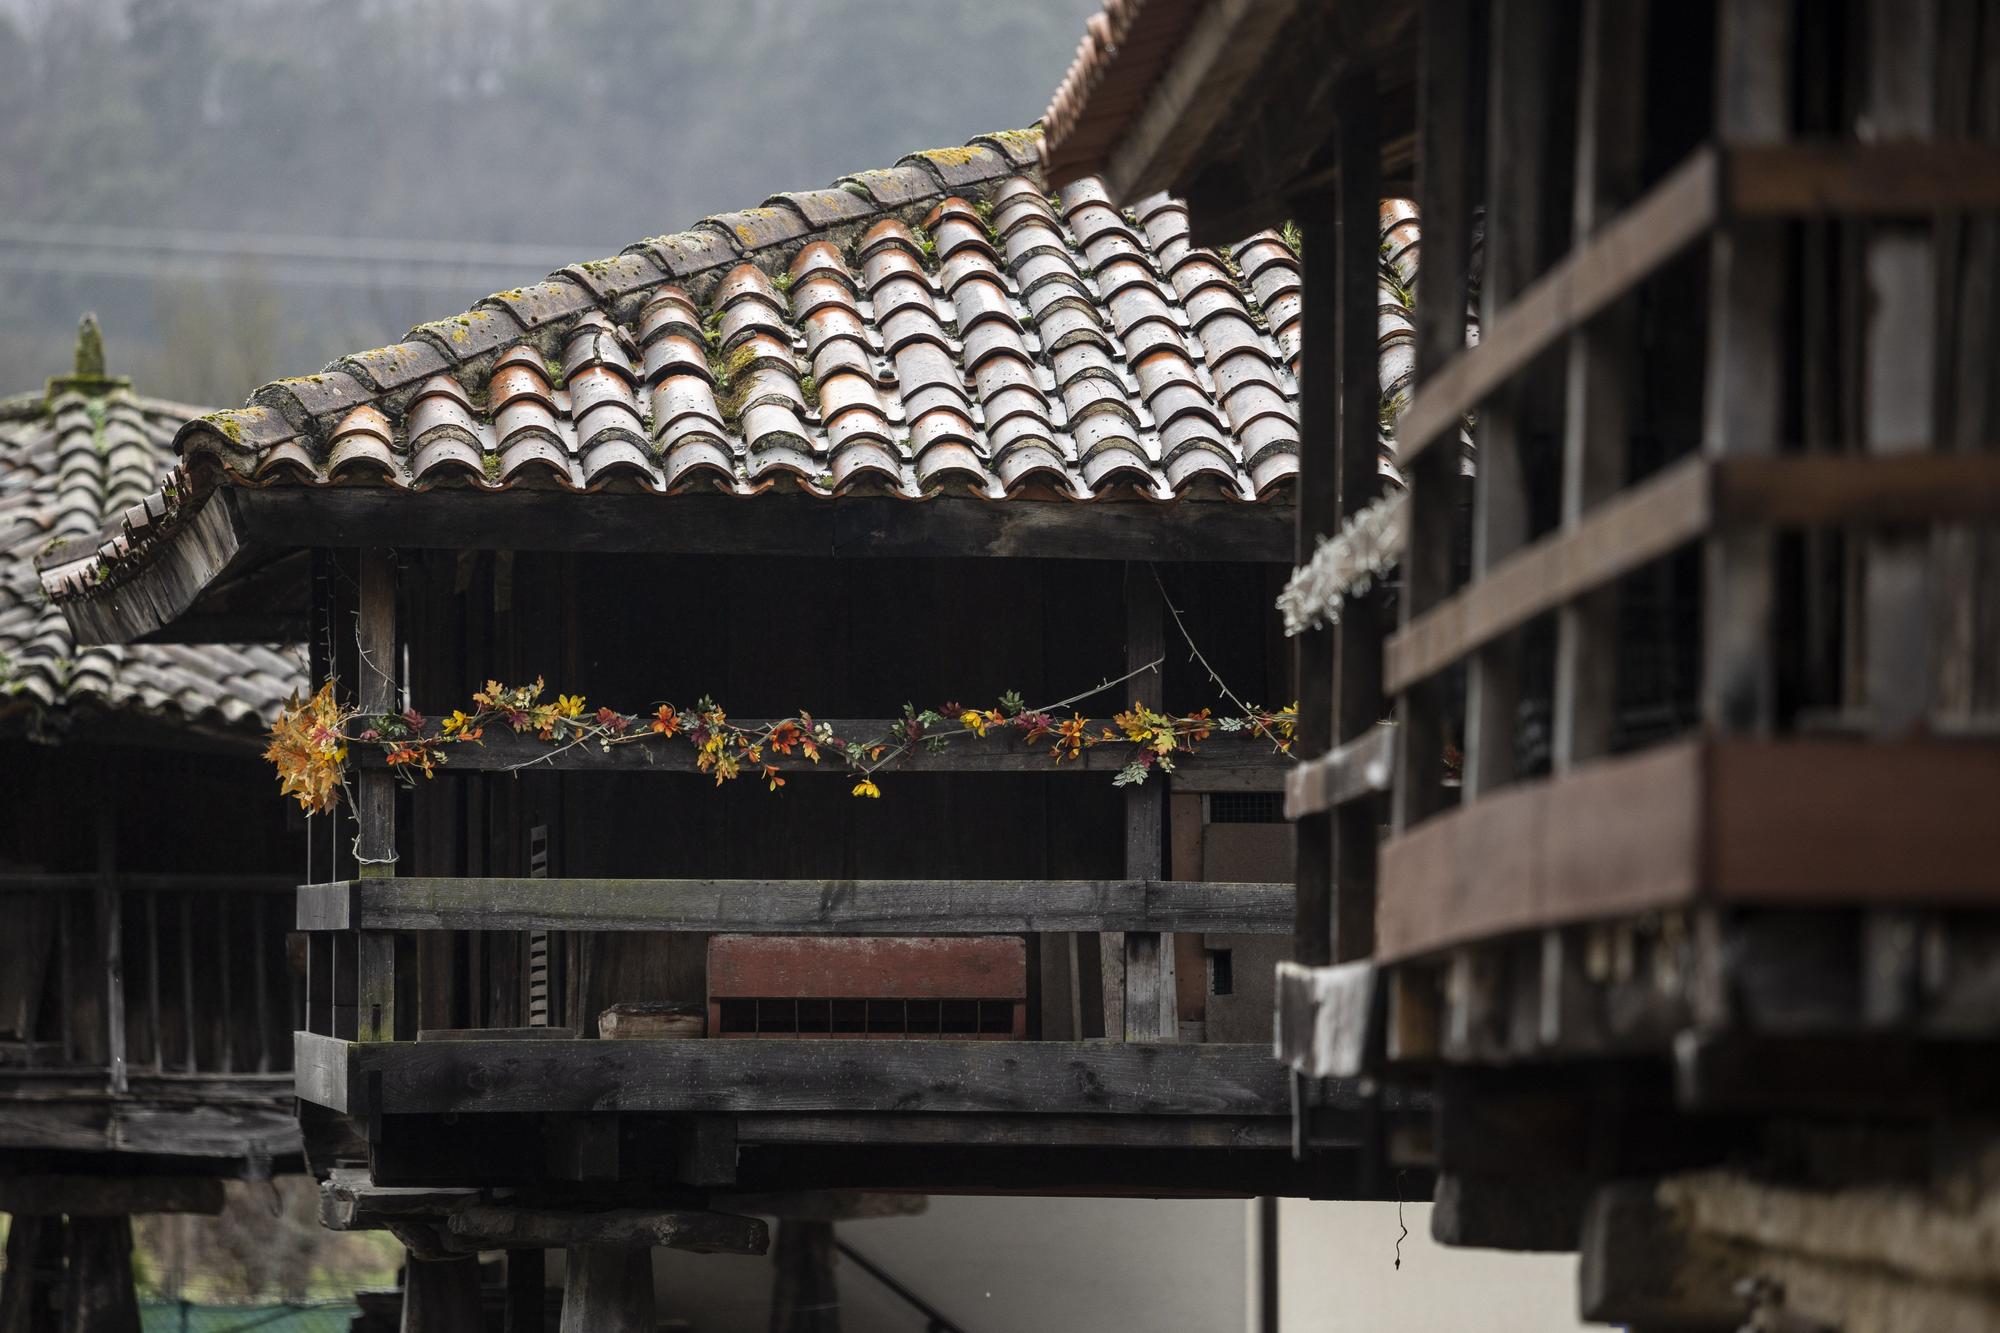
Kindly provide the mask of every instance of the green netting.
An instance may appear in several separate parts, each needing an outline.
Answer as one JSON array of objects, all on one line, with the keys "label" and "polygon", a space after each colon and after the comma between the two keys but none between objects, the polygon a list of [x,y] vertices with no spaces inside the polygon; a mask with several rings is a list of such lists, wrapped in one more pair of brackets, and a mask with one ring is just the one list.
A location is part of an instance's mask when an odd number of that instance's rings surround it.
[{"label": "green netting", "polygon": [[292,1304],[241,1304],[219,1305],[188,1302],[154,1301],[141,1302],[141,1326],[144,1333],[237,1333],[254,1329],[259,1333],[346,1333],[358,1309],[352,1302],[345,1301]]}]

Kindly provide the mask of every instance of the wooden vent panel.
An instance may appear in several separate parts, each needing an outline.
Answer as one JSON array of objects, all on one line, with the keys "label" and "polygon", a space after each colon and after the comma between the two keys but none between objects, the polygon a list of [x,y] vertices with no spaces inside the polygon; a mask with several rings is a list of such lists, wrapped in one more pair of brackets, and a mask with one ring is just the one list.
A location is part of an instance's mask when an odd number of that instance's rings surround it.
[{"label": "wooden vent panel", "polygon": [[1027,969],[1025,944],[1019,937],[789,937],[718,935],[710,939],[708,954],[709,1033],[717,1037],[801,1037],[978,1040],[1020,1039],[1026,1036]]}]

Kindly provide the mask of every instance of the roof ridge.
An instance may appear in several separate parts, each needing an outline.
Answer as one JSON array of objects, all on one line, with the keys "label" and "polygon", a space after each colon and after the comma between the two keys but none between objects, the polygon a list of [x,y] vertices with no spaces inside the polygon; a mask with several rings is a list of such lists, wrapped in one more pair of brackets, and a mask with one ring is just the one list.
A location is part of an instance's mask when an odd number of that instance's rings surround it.
[{"label": "roof ridge", "polygon": [[402,342],[342,356],[314,375],[274,380],[257,388],[243,407],[200,415],[183,426],[174,443],[177,454],[187,458],[190,439],[207,434],[221,451],[263,452],[306,436],[322,440],[338,420],[361,405],[394,405],[436,374],[462,374],[525,342],[554,359],[563,338],[583,316],[643,298],[670,284],[703,288],[746,260],[776,274],[804,245],[893,216],[917,215],[952,195],[981,192],[1017,175],[1040,179],[1039,127],[979,134],[963,145],[906,153],[894,166],[844,175],[823,189],[774,193],[757,207],[706,216],[682,231],[641,239],[610,258],[568,264],[537,283],[493,293],[460,314],[414,326]]}]

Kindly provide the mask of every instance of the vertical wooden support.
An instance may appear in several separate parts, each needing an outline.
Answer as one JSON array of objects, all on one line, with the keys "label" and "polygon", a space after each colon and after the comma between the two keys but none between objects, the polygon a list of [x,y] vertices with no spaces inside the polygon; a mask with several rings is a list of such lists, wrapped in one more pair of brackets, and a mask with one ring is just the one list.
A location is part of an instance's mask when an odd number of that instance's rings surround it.
[{"label": "vertical wooden support", "polygon": [[841,1333],[840,1304],[834,1268],[835,1254],[834,1222],[822,1220],[782,1219],[771,1249],[775,1271],[770,1323],[770,1333]]},{"label": "vertical wooden support", "polygon": [[[1770,455],[1778,450],[1785,371],[1780,317],[1785,267],[1783,223],[1762,221],[1730,224],[1717,232],[1711,248],[1711,288],[1703,431],[1703,451],[1713,457]],[[1704,720],[1711,728],[1758,734],[1774,726],[1774,546],[1771,531],[1744,525],[1719,527],[1704,543]],[[1791,0],[1720,0],[1716,135],[1726,144],[1774,142],[1789,138],[1792,53]]]},{"label": "vertical wooden support", "polygon": [[[372,548],[361,553],[357,637],[360,709],[366,718],[399,712],[396,688],[397,649],[395,556],[392,551]],[[390,1041],[395,1039],[395,938],[392,933],[363,931],[356,936],[357,1041]],[[394,777],[384,770],[363,771],[357,782],[357,871],[362,877],[393,876],[396,848]]]},{"label": "vertical wooden support", "polygon": [[[1416,386],[1435,376],[1465,346],[1476,165],[1474,147],[1482,132],[1481,77],[1471,53],[1481,48],[1484,7],[1467,0],[1425,0],[1422,13],[1418,100],[1419,212],[1423,222],[1423,253],[1414,308]],[[1399,605],[1402,625],[1441,602],[1450,592],[1461,453],[1455,433],[1434,443],[1408,467],[1409,508]],[[1442,808],[1447,798],[1443,778],[1447,692],[1446,677],[1439,675],[1410,686],[1398,699],[1393,826],[1401,833]]]},{"label": "vertical wooden support", "polygon": [[[1937,259],[1932,222],[1921,220],[1871,223],[1864,256],[1867,292],[1863,403],[1864,448],[1875,456],[1933,450],[1937,439]],[[1863,559],[1865,706],[1875,728],[1890,735],[1907,730],[1927,715],[1933,694],[1931,532],[1914,529],[1870,533]],[[1865,19],[1867,72],[1863,117],[1876,138],[1892,141],[1930,139],[1936,130],[1939,13],[1936,0],[1868,0]]]},{"label": "vertical wooden support", "polygon": [[650,1249],[600,1245],[576,1245],[566,1250],[565,1286],[560,1327],[561,1333],[655,1333],[656,1322]]},{"label": "vertical wooden support", "polygon": [[407,1252],[405,1257],[401,1333],[451,1333],[482,1327],[479,1264],[475,1256],[427,1261]]},{"label": "vertical wooden support", "polygon": [[148,1007],[153,1073],[164,1073],[160,970],[158,892],[145,894],[146,912]]},{"label": "vertical wooden support", "polygon": [[[1319,541],[1339,531],[1341,466],[1337,425],[1340,405],[1339,325],[1340,271],[1336,197],[1328,192],[1316,192],[1292,202],[1302,240],[1304,322],[1299,371],[1301,391],[1301,445],[1296,495],[1295,563],[1301,568],[1310,561]],[[1295,824],[1295,903],[1294,960],[1315,967],[1331,961],[1336,884],[1331,814],[1303,815]],[[1293,751],[1302,759],[1312,759],[1332,749],[1336,741],[1335,627],[1322,626],[1301,632],[1291,640],[1292,695],[1299,703]],[[1345,152],[1344,135],[1336,148]]]},{"label": "vertical wooden support", "polygon": [[192,893],[183,892],[180,896],[179,946],[181,981],[182,1022],[184,1037],[183,1067],[186,1072],[193,1073],[197,1068],[197,1043],[196,1010],[194,999],[194,969],[192,939],[193,932]]},{"label": "vertical wooden support", "polygon": [[[1498,0],[1492,18],[1484,265],[1481,292],[1482,327],[1490,327],[1540,272],[1545,255],[1552,83],[1569,73],[1556,67],[1556,6],[1552,0]],[[1527,541],[1529,524],[1525,450],[1532,428],[1535,372],[1531,369],[1494,393],[1477,414],[1470,577],[1478,580]],[[1520,634],[1510,632],[1479,648],[1468,661],[1463,780],[1463,799],[1473,800],[1515,779],[1522,664]]]},{"label": "vertical wooden support", "polygon": [[[1123,937],[1123,1031],[1126,1041],[1172,1041],[1178,1037],[1178,1008],[1171,937],[1155,932],[1126,932]],[[1125,872],[1128,880],[1162,879],[1164,814],[1167,779],[1157,771],[1143,784],[1126,788]],[[1150,568],[1132,563],[1125,570],[1127,666],[1131,671],[1164,658],[1164,619],[1161,593]],[[1163,672],[1155,669],[1130,681],[1134,700],[1156,710],[1164,708]],[[1111,987],[1106,984],[1106,1033],[1114,1031],[1109,1011]]]},{"label": "vertical wooden support", "polygon": [[62,1063],[66,1065],[73,1065],[77,1058],[74,1019],[76,995],[73,985],[74,963],[72,956],[71,894],[59,893],[53,896],[56,919],[57,983],[57,1009]]},{"label": "vertical wooden support", "polygon": [[543,1333],[546,1307],[546,1274],[545,1251],[538,1249],[514,1249],[507,1252],[505,1262],[506,1296],[504,1314],[504,1333]]},{"label": "vertical wooden support", "polygon": [[[1345,80],[1339,89],[1338,153],[1337,304],[1333,330],[1340,388],[1337,445],[1340,514],[1343,522],[1378,499],[1383,485],[1380,464],[1381,383],[1378,345],[1381,259],[1381,212],[1379,94],[1372,68]],[[1334,900],[1327,962],[1350,962],[1373,954],[1380,810],[1375,798],[1349,802],[1332,814]],[[1385,711],[1382,687],[1383,614],[1380,594],[1351,601],[1335,632],[1334,741],[1339,744],[1363,737],[1379,723]]]},{"label": "vertical wooden support", "polygon": [[65,1276],[62,1325],[65,1330],[88,1330],[92,1333],[141,1333],[131,1262],[132,1238],[130,1219],[124,1216],[99,1217],[71,1217],[68,1222],[67,1267]]},{"label": "vertical wooden support", "polygon": [[[1648,0],[1586,0],[1583,15],[1573,232],[1579,246],[1637,195],[1642,165]],[[1626,473],[1629,429],[1627,400],[1632,384],[1637,306],[1631,297],[1616,302],[1568,338],[1561,487],[1561,523],[1573,528],[1592,507],[1621,488]],[[1609,752],[1615,722],[1617,589],[1603,587],[1558,610],[1553,718],[1553,767],[1560,773]]]},{"label": "vertical wooden support", "polygon": [[267,941],[265,903],[263,894],[254,892],[251,896],[251,949],[253,962],[254,1016],[256,1027],[256,1073],[270,1072],[270,1027],[266,962]]},{"label": "vertical wooden support", "polygon": [[128,1091],[127,1060],[127,1029],[124,984],[122,901],[116,885],[116,828],[110,806],[101,804],[95,807],[97,882],[95,890],[95,912],[98,935],[98,955],[101,963],[106,1033],[106,1059],[108,1090],[116,1096]]},{"label": "vertical wooden support", "polygon": [[[218,1070],[225,1073],[235,1072],[234,1036],[236,1025],[231,980],[232,967],[224,966],[215,969],[219,999],[217,1019],[218,1035]],[[228,894],[214,894],[216,917],[216,936],[219,959],[232,959],[238,956],[232,951],[229,935],[230,907]]]},{"label": "vertical wooden support", "polygon": [[59,1333],[57,1293],[61,1287],[64,1244],[64,1219],[60,1216],[15,1215],[11,1219],[5,1247],[5,1270],[0,1275],[0,1333]]}]

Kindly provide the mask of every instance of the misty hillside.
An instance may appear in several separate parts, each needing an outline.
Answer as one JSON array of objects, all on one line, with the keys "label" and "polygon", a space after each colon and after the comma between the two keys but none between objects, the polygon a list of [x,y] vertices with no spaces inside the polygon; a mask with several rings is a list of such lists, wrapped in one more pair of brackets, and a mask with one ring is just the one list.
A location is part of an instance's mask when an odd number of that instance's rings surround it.
[{"label": "misty hillside", "polygon": [[265,378],[314,370],[340,353],[395,340],[413,323],[460,310],[484,294],[765,197],[1040,116],[1096,0],[730,0],[726,3],[497,0],[0,0],[0,394],[30,389],[65,365],[77,312],[101,312],[113,372],[133,374],[143,392],[207,403],[234,403]]}]

